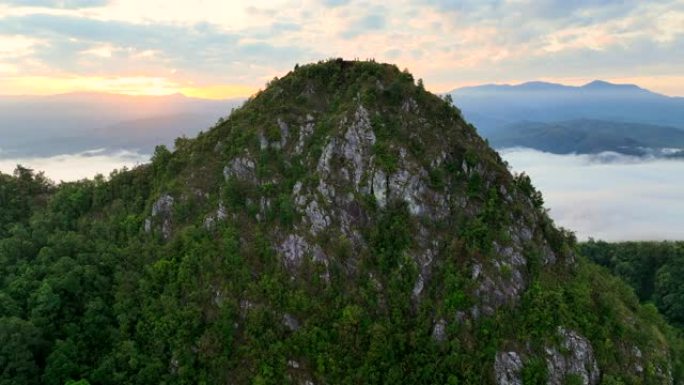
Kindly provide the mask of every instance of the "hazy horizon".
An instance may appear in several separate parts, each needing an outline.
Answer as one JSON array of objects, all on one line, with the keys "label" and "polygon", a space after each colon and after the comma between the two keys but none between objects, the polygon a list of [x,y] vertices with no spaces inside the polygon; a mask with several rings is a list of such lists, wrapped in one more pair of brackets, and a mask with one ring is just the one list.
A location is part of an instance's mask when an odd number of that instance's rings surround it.
[{"label": "hazy horizon", "polygon": [[[178,96],[190,99],[195,99],[207,101],[234,101],[245,100],[257,92],[265,86],[265,85],[248,93],[226,97],[204,97],[201,95],[186,94],[181,91],[177,91],[160,94],[142,94],[108,91],[86,90],[76,90],[64,92],[41,94],[42,93],[28,94],[19,94],[3,93],[0,89],[0,98],[23,98],[28,99],[32,98],[89,95],[93,94],[107,96],[118,97],[118,96],[155,99]],[[509,82],[470,82],[466,84],[456,84],[453,86],[448,86],[443,90],[434,90],[435,93],[446,93],[462,89],[482,87],[483,86],[508,86],[512,87],[521,86],[530,83],[546,83],[570,87],[581,87],[597,81],[610,83],[616,85],[633,85],[661,95],[673,98],[684,98],[684,91],[680,94],[670,94],[666,92],[661,92],[656,89],[652,89],[643,84],[626,82],[625,79],[618,79],[614,80],[609,77],[607,78],[590,78],[579,80],[569,80],[565,79],[555,80],[549,80],[534,78]]]}]

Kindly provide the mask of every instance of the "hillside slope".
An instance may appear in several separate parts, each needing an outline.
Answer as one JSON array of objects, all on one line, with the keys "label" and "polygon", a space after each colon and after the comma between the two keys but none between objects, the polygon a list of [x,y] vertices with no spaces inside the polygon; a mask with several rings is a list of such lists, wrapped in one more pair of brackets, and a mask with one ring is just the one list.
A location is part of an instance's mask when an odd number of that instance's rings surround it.
[{"label": "hillside slope", "polygon": [[596,120],[581,119],[577,120],[550,123],[528,122],[522,122],[510,125],[504,129],[490,135],[488,139],[494,148],[525,147],[558,154],[578,153],[583,154],[593,154],[608,151],[640,156],[645,155],[666,156],[675,152],[684,150],[684,131],[676,128],[643,124],[625,123]]},{"label": "hillside slope", "polygon": [[606,267],[634,288],[636,293],[642,301],[654,303],[665,317],[675,326],[684,330],[684,242],[625,242],[611,243],[591,240],[580,245],[583,253],[594,262]]},{"label": "hillside slope", "polygon": [[[24,211],[2,220],[6,234],[0,241],[0,362],[5,363],[0,384],[62,384],[79,378],[94,384],[429,384],[669,384],[680,379],[679,357],[668,327],[651,307],[643,307],[623,283],[576,255],[574,236],[555,227],[543,208],[543,200],[525,175],[512,176],[501,159],[461,117],[457,109],[415,83],[411,75],[387,64],[333,60],[300,67],[271,83],[223,122],[195,139],[178,139],[174,153],[158,146],[151,164],[111,175],[111,181],[95,180],[49,187],[40,179],[23,178],[41,198],[48,190],[50,198],[31,200]],[[20,191],[17,178],[3,177],[0,191]]]}]

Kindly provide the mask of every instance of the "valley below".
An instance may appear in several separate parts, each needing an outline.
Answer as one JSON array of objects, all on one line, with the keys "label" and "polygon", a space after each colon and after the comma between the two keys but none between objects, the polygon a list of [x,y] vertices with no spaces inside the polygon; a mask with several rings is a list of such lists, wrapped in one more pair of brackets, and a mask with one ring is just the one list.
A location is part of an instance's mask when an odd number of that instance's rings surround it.
[{"label": "valley below", "polygon": [[509,164],[514,172],[526,172],[542,193],[550,215],[558,225],[574,231],[579,239],[585,240],[591,237],[608,241],[643,240],[684,240],[684,181],[681,177],[684,167],[684,163],[680,160],[631,156],[616,153],[586,154],[554,154],[526,148],[499,149],[500,154]]}]

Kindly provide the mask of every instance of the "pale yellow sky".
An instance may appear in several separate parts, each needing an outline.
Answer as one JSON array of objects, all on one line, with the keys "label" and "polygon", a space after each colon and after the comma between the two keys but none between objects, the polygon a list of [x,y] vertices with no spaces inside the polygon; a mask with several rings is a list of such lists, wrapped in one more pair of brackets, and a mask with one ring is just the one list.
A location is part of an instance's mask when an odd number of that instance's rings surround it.
[{"label": "pale yellow sky", "polygon": [[470,0],[456,3],[415,0],[398,0],[390,5],[372,1],[317,0],[238,1],[210,0],[117,0],[41,1],[42,7],[21,6],[21,1],[11,0],[0,6],[0,94],[48,94],[83,91],[152,95],[179,93],[203,98],[230,98],[250,95],[275,76],[282,76],[295,65],[331,57],[370,58],[407,68],[434,92],[445,92],[458,87],[487,83],[517,83],[540,80],[577,85],[598,79],[619,83],[631,83],[668,95],[684,96],[684,0],[667,0],[656,2],[529,0],[511,0],[492,3]]}]

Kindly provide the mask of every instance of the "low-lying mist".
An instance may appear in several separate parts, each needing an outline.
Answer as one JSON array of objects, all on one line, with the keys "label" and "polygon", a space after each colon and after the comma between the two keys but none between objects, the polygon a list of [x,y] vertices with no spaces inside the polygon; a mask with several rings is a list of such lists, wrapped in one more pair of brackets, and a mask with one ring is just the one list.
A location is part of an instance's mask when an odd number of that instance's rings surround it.
[{"label": "low-lying mist", "polygon": [[150,155],[124,150],[111,152],[99,149],[72,154],[66,154],[48,157],[0,158],[0,172],[11,174],[18,164],[36,171],[44,171],[48,178],[56,182],[65,181],[74,181],[86,178],[92,178],[98,174],[108,176],[111,171],[125,167],[131,168],[139,164],[149,161]]},{"label": "low-lying mist", "polygon": [[527,173],[538,190],[542,192],[546,207],[550,209],[550,214],[557,224],[575,232],[579,240],[585,240],[589,237],[611,241],[630,240],[684,240],[684,161],[649,158],[641,158],[611,153],[596,155],[557,155],[529,149],[514,148],[500,151],[501,155],[511,166],[513,171]]}]

